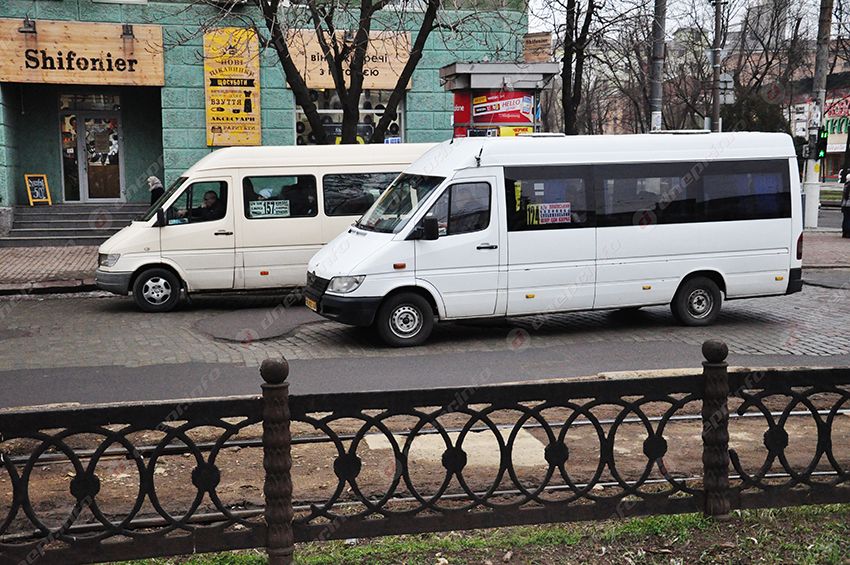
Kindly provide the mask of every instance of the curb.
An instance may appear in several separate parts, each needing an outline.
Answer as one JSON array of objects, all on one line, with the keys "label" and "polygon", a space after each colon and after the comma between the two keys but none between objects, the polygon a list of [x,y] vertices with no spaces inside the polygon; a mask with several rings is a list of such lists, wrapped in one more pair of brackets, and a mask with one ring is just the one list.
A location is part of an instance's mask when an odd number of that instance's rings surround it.
[{"label": "curb", "polygon": [[6,283],[0,283],[0,296],[27,294],[79,293],[92,291],[97,289],[94,278],[86,278],[82,279],[76,279]]}]

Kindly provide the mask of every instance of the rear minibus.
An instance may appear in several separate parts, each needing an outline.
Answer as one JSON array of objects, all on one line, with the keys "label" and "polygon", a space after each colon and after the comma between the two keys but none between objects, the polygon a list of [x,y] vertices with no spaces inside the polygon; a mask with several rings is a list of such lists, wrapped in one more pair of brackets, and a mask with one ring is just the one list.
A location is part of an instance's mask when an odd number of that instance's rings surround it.
[{"label": "rear minibus", "polygon": [[100,245],[96,283],[99,288],[124,295],[131,292],[138,306],[149,313],[173,310],[183,293],[236,291],[304,286],[307,261],[321,246],[335,237],[366,211],[400,172],[434,145],[430,144],[390,144],[379,146],[264,147],[228,148],[212,152],[179,177],[147,214]]},{"label": "rear minibus", "polygon": [[456,140],[438,145],[406,169],[363,217],[310,260],[305,291],[308,306],[327,318],[354,325],[373,326],[388,344],[399,346],[423,343],[436,321],[533,315],[592,309],[626,309],[669,304],[676,319],[685,325],[707,325],[716,319],[724,300],[795,293],[801,289],[802,230],[800,190],[794,146],[789,135],[768,133],[669,133],[648,135],[544,137]]}]

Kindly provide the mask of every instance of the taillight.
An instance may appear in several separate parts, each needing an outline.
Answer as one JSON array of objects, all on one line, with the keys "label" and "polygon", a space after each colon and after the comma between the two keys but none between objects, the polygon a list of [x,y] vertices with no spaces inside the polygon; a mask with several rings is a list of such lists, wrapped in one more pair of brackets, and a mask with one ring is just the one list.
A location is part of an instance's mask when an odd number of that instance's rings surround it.
[{"label": "taillight", "polygon": [[798,238],[797,243],[796,255],[798,260],[802,260],[803,254],[803,233],[801,233]]}]

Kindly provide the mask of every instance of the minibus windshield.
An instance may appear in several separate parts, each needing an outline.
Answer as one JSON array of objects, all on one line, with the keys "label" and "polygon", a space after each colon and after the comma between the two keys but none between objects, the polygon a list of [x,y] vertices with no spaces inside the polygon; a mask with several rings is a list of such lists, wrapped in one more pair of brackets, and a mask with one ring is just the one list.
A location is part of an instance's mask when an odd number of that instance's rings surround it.
[{"label": "minibus windshield", "polygon": [[164,193],[149,209],[140,219],[140,221],[147,221],[154,217],[157,211],[164,203],[174,193],[184,184],[188,177],[179,177],[174,181]]},{"label": "minibus windshield", "polygon": [[441,177],[407,174],[401,174],[390,186],[366,214],[355,225],[363,230],[385,233],[398,233],[417,208],[445,178]]}]

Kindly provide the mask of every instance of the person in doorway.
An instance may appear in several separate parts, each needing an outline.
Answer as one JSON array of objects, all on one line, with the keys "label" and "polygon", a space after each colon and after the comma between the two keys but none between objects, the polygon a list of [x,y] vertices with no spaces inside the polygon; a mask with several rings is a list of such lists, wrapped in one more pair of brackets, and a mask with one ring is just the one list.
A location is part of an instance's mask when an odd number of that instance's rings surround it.
[{"label": "person in doorway", "polygon": [[850,238],[850,175],[846,181],[843,188],[841,207],[843,216],[842,229],[842,238]]},{"label": "person in doorway", "polygon": [[147,183],[149,187],[150,194],[151,200],[150,199],[151,205],[155,204],[164,193],[164,189],[161,181],[155,176],[151,176],[147,178]]}]

